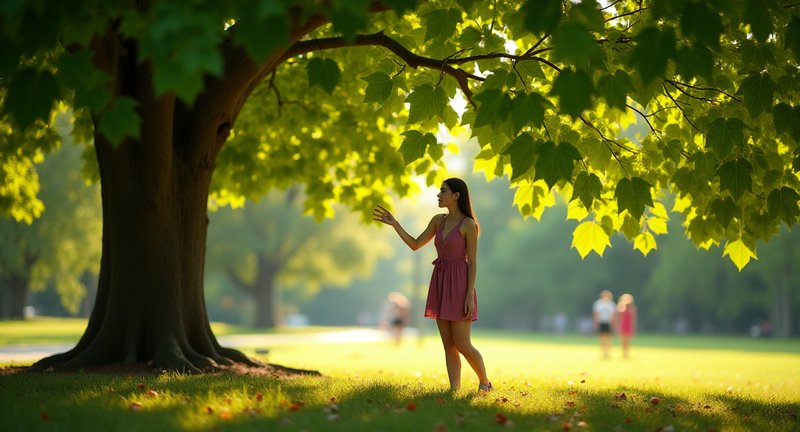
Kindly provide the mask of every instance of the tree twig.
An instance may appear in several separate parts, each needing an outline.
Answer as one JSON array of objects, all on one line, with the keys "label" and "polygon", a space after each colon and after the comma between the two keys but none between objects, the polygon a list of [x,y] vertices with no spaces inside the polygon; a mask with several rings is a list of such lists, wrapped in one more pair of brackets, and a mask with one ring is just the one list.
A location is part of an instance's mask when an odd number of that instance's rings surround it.
[{"label": "tree twig", "polygon": [[678,102],[669,92],[664,83],[662,83],[662,86],[666,95],[675,103],[677,107],[681,112],[682,115],[691,126],[699,132],[705,134],[702,130],[697,127],[688,117],[683,109]]}]

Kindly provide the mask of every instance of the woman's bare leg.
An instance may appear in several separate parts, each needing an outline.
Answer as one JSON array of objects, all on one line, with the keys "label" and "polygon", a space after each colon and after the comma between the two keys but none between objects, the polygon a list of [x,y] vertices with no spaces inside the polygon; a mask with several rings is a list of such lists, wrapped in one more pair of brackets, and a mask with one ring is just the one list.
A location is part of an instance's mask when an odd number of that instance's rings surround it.
[{"label": "woman's bare leg", "polygon": [[476,373],[481,384],[488,386],[490,382],[487,376],[484,362],[481,354],[471,343],[471,327],[472,321],[451,321],[453,338],[458,351],[463,355]]},{"label": "woman's bare leg", "polygon": [[436,322],[444,348],[447,372],[450,384],[451,390],[455,391],[460,388],[461,364],[460,355],[455,343],[451,321],[437,319]]},{"label": "woman's bare leg", "polygon": [[628,358],[629,353],[630,339],[630,335],[625,334],[621,334],[621,343],[623,352],[623,356],[624,358]]}]

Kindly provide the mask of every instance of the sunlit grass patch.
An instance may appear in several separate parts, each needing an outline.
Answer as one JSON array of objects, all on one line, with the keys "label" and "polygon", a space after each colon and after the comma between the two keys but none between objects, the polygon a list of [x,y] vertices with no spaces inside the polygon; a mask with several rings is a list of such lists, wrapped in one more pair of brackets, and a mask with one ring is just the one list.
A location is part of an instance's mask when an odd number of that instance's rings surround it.
[{"label": "sunlit grass patch", "polygon": [[602,359],[594,338],[588,337],[567,345],[538,335],[480,334],[473,341],[483,354],[496,391],[484,397],[476,394],[477,380],[464,361],[461,392],[450,393],[439,338],[431,334],[420,342],[408,337],[399,348],[389,342],[349,344],[289,344],[272,346],[264,360],[293,367],[319,370],[324,376],[287,379],[234,375],[185,375],[170,373],[155,375],[43,374],[0,375],[0,404],[3,408],[2,430],[105,430],[336,431],[378,430],[383,431],[486,431],[501,427],[519,430],[659,430],[793,430],[800,428],[800,356],[776,340],[773,352],[741,351],[736,340],[727,346],[703,349],[688,341],[685,348],[634,345],[631,358],[623,360],[617,350],[609,360]]}]

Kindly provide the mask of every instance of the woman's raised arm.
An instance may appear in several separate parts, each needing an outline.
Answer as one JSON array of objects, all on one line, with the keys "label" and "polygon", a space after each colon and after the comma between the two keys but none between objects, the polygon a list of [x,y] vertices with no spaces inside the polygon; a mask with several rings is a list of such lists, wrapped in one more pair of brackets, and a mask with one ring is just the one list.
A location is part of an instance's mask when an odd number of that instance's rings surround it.
[{"label": "woman's raised arm", "polygon": [[373,219],[393,227],[402,240],[413,250],[417,250],[429,242],[434,236],[442,215],[437,215],[433,217],[424,231],[419,236],[415,238],[405,231],[400,224],[388,210],[379,205],[373,211]]}]

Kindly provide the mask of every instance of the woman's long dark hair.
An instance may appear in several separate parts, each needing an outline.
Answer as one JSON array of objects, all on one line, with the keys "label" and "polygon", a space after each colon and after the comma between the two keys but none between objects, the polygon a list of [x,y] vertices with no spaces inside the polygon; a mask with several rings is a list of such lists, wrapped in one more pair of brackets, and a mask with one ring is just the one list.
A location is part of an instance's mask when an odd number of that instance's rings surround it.
[{"label": "woman's long dark hair", "polygon": [[460,195],[458,201],[459,210],[465,215],[471,218],[475,223],[479,233],[479,227],[478,222],[471,204],[468,188],[465,182],[459,178],[450,178],[443,181],[445,182],[453,193],[458,192]]}]

